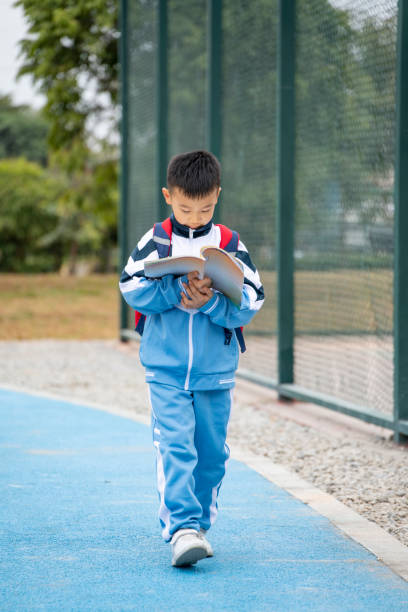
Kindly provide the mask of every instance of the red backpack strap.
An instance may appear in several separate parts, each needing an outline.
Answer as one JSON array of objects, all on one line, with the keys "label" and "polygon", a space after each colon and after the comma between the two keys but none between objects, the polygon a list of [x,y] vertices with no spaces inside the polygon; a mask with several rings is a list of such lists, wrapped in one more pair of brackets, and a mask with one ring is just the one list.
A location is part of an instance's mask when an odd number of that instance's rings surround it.
[{"label": "red backpack strap", "polygon": [[238,232],[232,230],[225,226],[226,225],[218,224],[217,225],[220,229],[221,238],[219,247],[227,251],[231,251],[236,252],[238,249],[239,240],[239,236]]},{"label": "red backpack strap", "polygon": [[[171,252],[172,223],[170,217],[165,220],[165,221],[154,224],[153,233],[153,239],[155,242],[159,258],[163,258],[169,256]],[[141,335],[143,334],[146,316],[136,310],[135,311],[135,330]]]},{"label": "red backpack strap", "polygon": [[172,225],[171,218],[169,217],[159,224],[165,232],[170,240],[171,240],[172,234]]},{"label": "red backpack strap", "polygon": [[[232,230],[225,226],[221,224],[216,224],[220,229],[221,238],[219,247],[229,252],[234,252],[234,253],[238,250],[239,240],[239,235],[237,231]],[[243,334],[243,327],[239,327],[235,329],[236,336],[242,353],[245,352],[246,348],[245,342]],[[224,328],[225,340],[225,344],[229,345],[231,340],[232,334],[231,330]]]},{"label": "red backpack strap", "polygon": [[156,248],[160,259],[169,256],[171,253],[172,224],[170,217],[164,221],[155,224],[153,230],[153,239],[156,244]]},{"label": "red backpack strap", "polygon": [[235,328],[235,330],[238,342],[242,353],[246,351],[246,346],[243,333],[243,327],[238,327],[240,328]]},{"label": "red backpack strap", "polygon": [[147,316],[137,311],[135,311],[135,331],[139,333],[141,335],[143,334],[146,317]]}]

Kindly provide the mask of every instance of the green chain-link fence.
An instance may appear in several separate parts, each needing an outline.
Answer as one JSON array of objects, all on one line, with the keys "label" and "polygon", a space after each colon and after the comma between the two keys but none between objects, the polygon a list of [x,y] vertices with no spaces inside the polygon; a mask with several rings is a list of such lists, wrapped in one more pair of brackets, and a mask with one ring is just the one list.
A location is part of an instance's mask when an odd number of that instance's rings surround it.
[{"label": "green chain-link fence", "polygon": [[[397,30],[400,23],[400,56],[403,45],[405,1],[333,0],[208,0],[122,0],[123,153],[122,158],[122,266],[140,235],[169,213],[160,198],[167,162],[173,154],[198,148],[208,148],[218,155],[222,164],[222,191],[217,220],[238,230],[261,274],[267,298],[264,307],[246,331],[248,350],[241,358],[241,374],[279,389],[280,395],[307,399],[395,429],[397,440],[408,434],[408,394],[393,367],[402,368],[394,352],[393,331],[401,337],[403,330],[394,328],[394,267],[395,176],[397,143],[397,74],[404,71],[397,50]],[[121,337],[131,337],[132,316],[122,303]]]}]

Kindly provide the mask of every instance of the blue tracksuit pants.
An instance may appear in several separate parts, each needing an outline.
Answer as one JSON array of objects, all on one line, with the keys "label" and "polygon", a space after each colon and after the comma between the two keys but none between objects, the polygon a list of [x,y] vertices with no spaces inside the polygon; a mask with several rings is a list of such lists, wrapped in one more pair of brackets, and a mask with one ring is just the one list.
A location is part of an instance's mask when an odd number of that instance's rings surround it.
[{"label": "blue tracksuit pants", "polygon": [[157,383],[148,383],[152,412],[152,432],[156,455],[157,486],[160,500],[159,516],[163,537],[168,543],[174,532],[181,528],[209,529],[215,520],[218,510],[217,499],[229,456],[229,449],[226,443],[227,430],[234,389],[201,391],[190,391],[168,385]]}]

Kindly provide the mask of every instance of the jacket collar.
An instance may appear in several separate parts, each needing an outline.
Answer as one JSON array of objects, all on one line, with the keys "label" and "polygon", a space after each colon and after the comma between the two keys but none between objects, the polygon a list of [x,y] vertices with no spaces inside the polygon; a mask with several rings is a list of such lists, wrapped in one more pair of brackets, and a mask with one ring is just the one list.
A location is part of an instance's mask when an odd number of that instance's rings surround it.
[{"label": "jacket collar", "polygon": [[[190,236],[190,227],[180,224],[175,217],[173,212],[170,217],[172,224],[172,231],[177,235],[189,238]],[[207,224],[193,231],[193,238],[197,238],[205,235],[209,233],[211,229],[213,224],[212,219]]]}]

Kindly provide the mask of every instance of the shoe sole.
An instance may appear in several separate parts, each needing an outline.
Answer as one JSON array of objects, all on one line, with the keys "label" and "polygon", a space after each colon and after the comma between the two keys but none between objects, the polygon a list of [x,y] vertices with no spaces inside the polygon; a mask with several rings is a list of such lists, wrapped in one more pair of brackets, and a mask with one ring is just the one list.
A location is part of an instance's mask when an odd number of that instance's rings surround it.
[{"label": "shoe sole", "polygon": [[179,567],[186,566],[194,564],[198,561],[202,559],[207,557],[207,552],[205,548],[201,547],[193,547],[185,551],[179,556],[177,560],[172,562],[172,566]]}]

